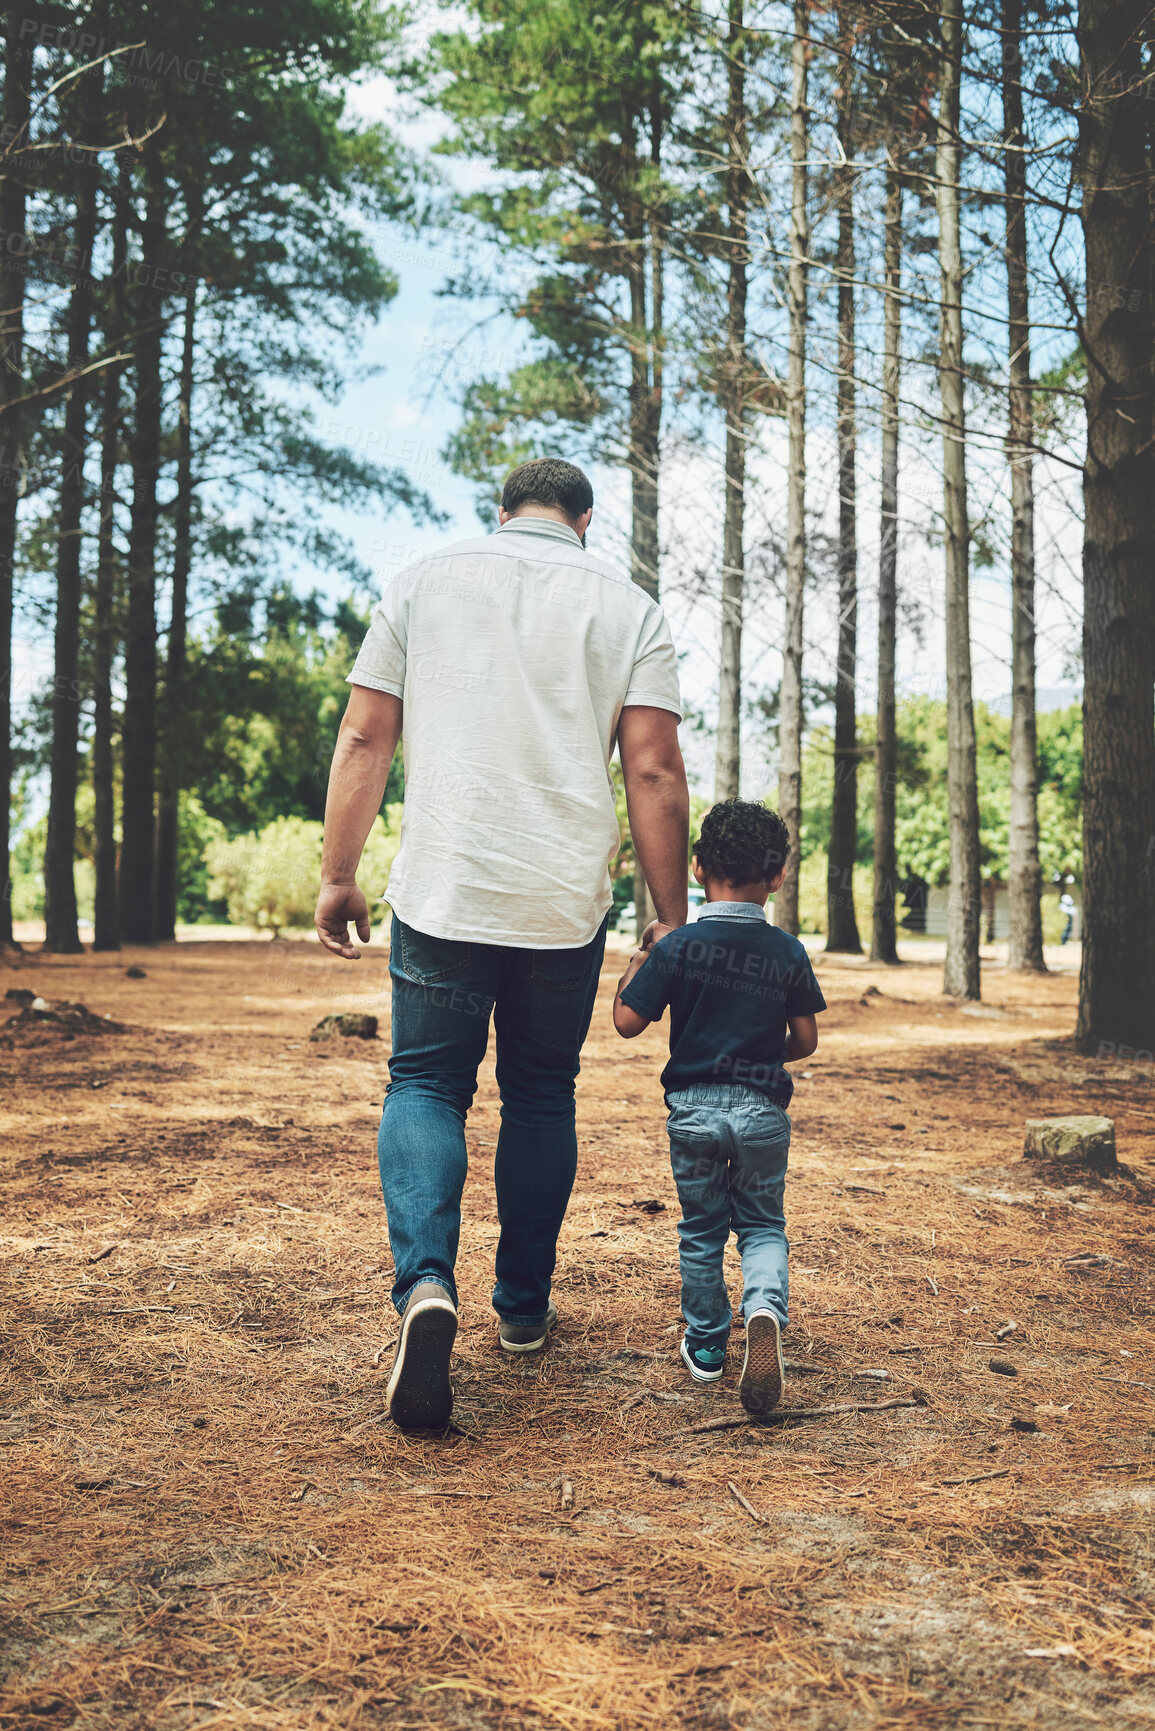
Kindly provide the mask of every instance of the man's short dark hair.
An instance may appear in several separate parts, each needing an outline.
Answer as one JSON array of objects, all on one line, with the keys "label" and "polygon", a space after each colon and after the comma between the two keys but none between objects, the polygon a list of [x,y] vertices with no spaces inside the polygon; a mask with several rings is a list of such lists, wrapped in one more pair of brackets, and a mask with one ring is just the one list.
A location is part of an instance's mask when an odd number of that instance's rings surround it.
[{"label": "man's short dark hair", "polygon": [[502,508],[513,517],[524,507],[533,504],[559,509],[571,523],[575,524],[593,505],[592,487],[584,472],[574,464],[555,458],[546,457],[531,460],[516,467],[506,479],[501,500]]},{"label": "man's short dark hair", "polygon": [[694,852],[705,875],[722,880],[731,885],[764,881],[776,876],[785,864],[790,850],[789,832],[782,818],[763,803],[733,798],[717,804],[704,816]]}]

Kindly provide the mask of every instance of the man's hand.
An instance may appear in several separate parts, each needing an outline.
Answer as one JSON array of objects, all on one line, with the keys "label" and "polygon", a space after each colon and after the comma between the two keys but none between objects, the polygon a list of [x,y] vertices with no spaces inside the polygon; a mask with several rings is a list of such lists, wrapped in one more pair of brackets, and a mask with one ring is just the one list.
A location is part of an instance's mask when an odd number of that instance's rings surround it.
[{"label": "man's hand", "polygon": [[363,944],[369,944],[371,931],[366,897],[356,884],[321,884],[315,916],[315,925],[320,942],[330,952],[347,959],[359,959],[360,953],[349,940],[348,921],[354,921],[358,937]]},{"label": "man's hand", "polygon": [[639,947],[643,952],[647,952],[662,938],[678,928],[670,924],[666,924],[655,918],[645,929],[641,938]]}]

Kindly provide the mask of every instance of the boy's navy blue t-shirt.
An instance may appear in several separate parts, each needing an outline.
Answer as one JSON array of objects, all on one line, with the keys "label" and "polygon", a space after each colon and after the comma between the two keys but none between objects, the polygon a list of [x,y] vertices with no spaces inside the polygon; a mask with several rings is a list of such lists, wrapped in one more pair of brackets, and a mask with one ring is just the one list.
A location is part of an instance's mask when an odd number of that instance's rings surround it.
[{"label": "boy's navy blue t-shirt", "polygon": [[788,1017],[819,1013],[827,1007],[805,950],[799,940],[769,923],[757,904],[725,904],[757,912],[711,916],[709,912],[660,939],[622,995],[622,1002],[648,1020],[659,1020],[667,1004],[671,1010],[670,1057],[660,1079],[667,1093],[703,1082],[741,1083],[756,1088],[780,1106],[789,1105],[794,1083],[783,1067]]}]

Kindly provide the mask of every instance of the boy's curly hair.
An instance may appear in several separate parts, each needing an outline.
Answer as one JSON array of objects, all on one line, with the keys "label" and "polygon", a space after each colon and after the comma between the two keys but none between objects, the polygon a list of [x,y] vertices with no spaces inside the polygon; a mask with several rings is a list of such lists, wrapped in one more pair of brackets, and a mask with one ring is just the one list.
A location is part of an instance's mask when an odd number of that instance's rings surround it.
[{"label": "boy's curly hair", "polygon": [[693,850],[704,873],[733,885],[770,879],[785,865],[790,849],[789,831],[782,817],[762,803],[733,798],[715,805],[703,818],[700,836]]}]

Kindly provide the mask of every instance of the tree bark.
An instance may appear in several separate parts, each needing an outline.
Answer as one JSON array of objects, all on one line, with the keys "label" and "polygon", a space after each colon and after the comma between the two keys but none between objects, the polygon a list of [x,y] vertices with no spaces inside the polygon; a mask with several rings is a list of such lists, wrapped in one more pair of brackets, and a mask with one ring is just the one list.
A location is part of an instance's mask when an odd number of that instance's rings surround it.
[{"label": "tree bark", "polygon": [[787,391],[788,466],[783,665],[779,707],[779,811],[790,833],[791,849],[782,883],[774,902],[775,924],[796,935],[799,923],[799,879],[802,781],[802,673],[806,547],[805,516],[805,388],[808,228],[807,197],[809,8],[805,0],[795,0],[791,96],[791,215],[788,278],[789,332]]},{"label": "tree bark", "polygon": [[981,895],[975,735],[971,679],[969,604],[969,532],[965,448],[962,293],[963,271],[960,224],[960,111],[963,35],[962,0],[943,0],[940,14],[942,38],[940,104],[936,145],[936,183],[941,285],[939,373],[943,440],[948,776],[950,871],[944,989],[948,996],[979,998]]},{"label": "tree bark", "polygon": [[1022,0],[1003,0],[1002,35],[1008,301],[1009,381],[1007,452],[1011,470],[1012,688],[1008,889],[1009,913],[1008,967],[1021,972],[1044,972],[1038,825],[1038,781],[1035,697],[1036,674],[1033,426],[1026,216],[1027,183],[1022,88]]},{"label": "tree bark", "polygon": [[[77,377],[65,401],[61,482],[58,509],[50,793],[44,861],[46,952],[75,953],[81,951],[75,883],[75,860],[80,688],[79,654],[82,589],[81,556],[89,405],[92,375]],[[81,373],[88,361],[93,299],[93,252],[97,226],[98,154],[92,149],[76,172],[74,239],[76,277],[71,291],[67,321],[67,371]],[[104,82],[104,62],[98,62],[80,82],[76,139],[89,146],[95,141]],[[104,22],[98,12],[93,14],[92,29],[100,36]]]},{"label": "tree bark", "polygon": [[[112,678],[118,562],[115,544],[116,483],[121,425],[121,376],[124,364],[116,363],[107,370],[102,406],[101,470],[93,651],[94,719],[92,758],[94,805],[94,951],[112,951],[120,948],[116,864]],[[124,328],[124,282],[127,259],[127,228],[131,166],[126,151],[121,153],[117,164],[118,182],[114,196],[106,342],[115,352],[119,347]]]},{"label": "tree bark", "polygon": [[878,608],[878,680],[875,775],[872,960],[890,964],[898,963],[896,905],[897,886],[896,821],[897,753],[895,700],[900,353],[903,184],[898,160],[899,140],[896,130],[888,137],[883,270],[884,275],[880,538]]},{"label": "tree bark", "polygon": [[[22,410],[18,402],[24,392],[24,345],[25,255],[21,249],[6,272],[0,300],[0,664],[0,868],[3,872],[3,891],[0,897],[0,948],[13,946],[11,865],[12,699],[12,664],[17,516],[22,480]],[[27,145],[33,70],[32,36],[24,28],[35,17],[28,6],[19,4],[5,8],[5,77],[0,119],[5,149],[0,162],[0,228],[10,249],[18,236],[23,249],[26,226],[26,186],[21,144]]]},{"label": "tree bark", "polygon": [[837,433],[839,496],[839,612],[835,694],[834,760],[827,890],[827,951],[860,954],[862,950],[854,906],[853,871],[857,850],[857,786],[858,754],[856,712],[857,596],[856,490],[856,374],[854,180],[855,129],[852,52],[853,38],[846,7],[839,7],[838,24],[843,55],[837,104],[837,131],[843,159],[837,178],[838,379],[837,384]]},{"label": "tree bark", "polygon": [[1150,566],[1155,527],[1152,479],[1153,395],[1150,166],[1145,155],[1148,86],[1141,48],[1149,10],[1143,0],[1081,0],[1078,29],[1082,77],[1079,160],[1086,267],[1086,309],[1081,333],[1087,358],[1087,448],[1084,471],[1084,912],[1077,1037],[1084,1050],[1125,1055],[1155,1050],[1155,604]]},{"label": "tree bark", "polygon": [[741,716],[741,649],[744,595],[744,536],[746,415],[745,396],[748,216],[749,189],[745,70],[744,0],[729,0],[729,23],[726,52],[728,93],[726,126],[727,154],[725,194],[728,214],[728,265],[726,342],[722,373],[725,428],[724,523],[723,527],[719,707],[715,778],[715,800],[734,798],[740,794]]},{"label": "tree bark", "polygon": [[175,940],[179,843],[179,804],[183,735],[183,691],[187,646],[187,598],[191,560],[192,474],[191,414],[194,379],[195,331],[197,287],[195,278],[186,291],[177,427],[177,482],[174,515],[174,546],[171,613],[167,652],[159,787],[156,878],[157,937]]},{"label": "tree bark", "polygon": [[[632,340],[628,462],[631,476],[631,577],[656,600],[660,593],[658,524],[660,445],[663,382],[664,246],[658,210],[643,211],[639,202],[635,231],[631,238],[634,262],[630,274]],[[640,866],[634,872],[636,931],[639,939],[656,914]],[[661,167],[663,123],[660,96],[656,95],[649,114],[650,163],[656,173]]]},{"label": "tree bark", "polygon": [[136,378],[135,421],[131,443],[133,494],[128,562],[128,601],[125,643],[125,694],[122,757],[123,784],[121,861],[119,879],[120,927],[125,942],[152,943],[156,937],[154,867],[157,642],[156,637],[156,550],[162,402],[161,366],[163,297],[157,283],[165,236],[164,187],[158,147],[154,136],[144,147],[144,213],[134,349]]}]

